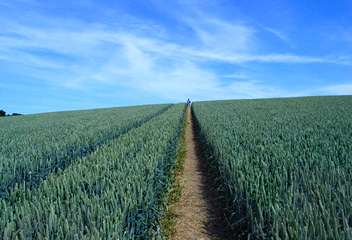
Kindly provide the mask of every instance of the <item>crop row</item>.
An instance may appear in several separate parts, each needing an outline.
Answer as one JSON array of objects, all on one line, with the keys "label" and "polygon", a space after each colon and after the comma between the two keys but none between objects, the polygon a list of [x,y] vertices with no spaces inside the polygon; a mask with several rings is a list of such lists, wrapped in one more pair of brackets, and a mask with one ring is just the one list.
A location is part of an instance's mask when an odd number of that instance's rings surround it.
[{"label": "crop row", "polygon": [[132,130],[116,139],[110,141],[90,155],[80,158],[64,171],[57,174],[51,174],[39,184],[38,188],[27,192],[24,186],[14,189],[10,195],[8,201],[0,200],[0,226],[2,239],[144,239],[161,236],[157,221],[161,216],[159,209],[169,185],[171,169],[174,165],[181,128],[183,120],[185,104],[178,104],[141,126]]},{"label": "crop row", "polygon": [[116,108],[81,111],[63,112],[22,116],[15,118],[7,118],[1,119],[0,124],[1,131],[0,140],[0,198],[7,199],[7,194],[13,190],[18,183],[27,182],[27,187],[35,186],[51,172],[56,172],[60,169],[64,169],[71,164],[74,159],[87,155],[109,140],[113,139],[126,132],[132,128],[138,126],[166,110],[171,105],[152,105],[150,106],[142,106],[123,108]]},{"label": "crop row", "polygon": [[219,170],[221,187],[229,203],[228,218],[232,228],[238,231],[239,237],[261,239],[352,239],[352,114],[352,96],[342,96],[340,97],[321,97],[282,99],[205,102],[194,103],[192,109],[202,137],[209,148],[213,165]]}]

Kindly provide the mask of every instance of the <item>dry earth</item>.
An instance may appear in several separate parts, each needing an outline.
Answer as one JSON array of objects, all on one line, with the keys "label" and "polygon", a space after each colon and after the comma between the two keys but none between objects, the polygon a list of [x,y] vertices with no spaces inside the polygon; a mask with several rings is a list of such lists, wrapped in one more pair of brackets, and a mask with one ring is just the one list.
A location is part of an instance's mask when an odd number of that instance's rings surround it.
[{"label": "dry earth", "polygon": [[177,217],[176,221],[176,231],[172,238],[175,240],[184,240],[193,239],[202,240],[213,239],[218,240],[234,239],[225,227],[226,225],[223,218],[224,214],[223,209],[223,205],[219,198],[211,177],[208,164],[196,142],[190,108],[187,108],[187,124],[185,136],[186,148],[186,154],[183,173],[180,177],[180,182],[183,188],[179,202],[174,203],[172,207]]}]

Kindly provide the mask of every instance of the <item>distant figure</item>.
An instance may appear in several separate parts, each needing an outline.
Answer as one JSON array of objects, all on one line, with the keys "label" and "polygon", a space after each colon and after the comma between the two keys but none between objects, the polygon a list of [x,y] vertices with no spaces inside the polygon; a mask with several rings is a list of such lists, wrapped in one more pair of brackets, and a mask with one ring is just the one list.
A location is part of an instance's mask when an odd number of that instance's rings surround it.
[{"label": "distant figure", "polygon": [[187,106],[190,107],[191,106],[191,102],[189,98],[188,98],[187,102]]}]

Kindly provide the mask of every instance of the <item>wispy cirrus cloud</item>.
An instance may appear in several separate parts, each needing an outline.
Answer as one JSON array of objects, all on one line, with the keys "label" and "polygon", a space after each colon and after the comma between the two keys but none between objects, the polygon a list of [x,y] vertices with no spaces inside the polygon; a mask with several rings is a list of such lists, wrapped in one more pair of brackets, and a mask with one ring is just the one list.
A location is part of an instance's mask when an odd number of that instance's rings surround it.
[{"label": "wispy cirrus cloud", "polygon": [[[57,69],[62,69],[71,74],[71,78],[60,79],[60,73],[53,71],[51,76],[42,76],[42,78],[58,79],[57,85],[75,89],[85,90],[91,84],[123,85],[136,88],[142,91],[158,94],[166,98],[174,99],[182,99],[193,92],[200,100],[202,96],[225,97],[238,97],[241,91],[245,97],[246,89],[251,88],[256,91],[248,91],[258,96],[266,96],[269,90],[252,82],[244,82],[236,83],[237,87],[222,84],[220,76],[211,70],[200,67],[201,63],[208,61],[238,64],[252,62],[277,63],[339,63],[340,59],[333,59],[281,54],[266,54],[258,55],[246,52],[253,40],[254,30],[243,25],[233,25],[219,21],[206,20],[211,25],[204,27],[200,24],[192,26],[200,38],[200,45],[182,45],[168,42],[158,36],[138,34],[131,31],[119,30],[113,31],[106,26],[88,26],[78,22],[76,26],[72,23],[69,29],[64,28],[55,21],[48,26],[39,28],[13,24],[0,38],[1,45],[0,52],[4,59],[36,68]],[[234,38],[236,43],[233,48],[230,46]],[[211,35],[215,28],[218,34]],[[41,56],[41,52],[46,52],[45,56]],[[60,60],[57,55],[62,55]],[[235,92],[234,89],[241,89]],[[34,72],[39,70],[34,68]]]},{"label": "wispy cirrus cloud", "polygon": [[195,20],[185,20],[189,25],[195,32],[199,38],[201,42],[200,46],[197,46],[198,50],[206,51],[210,49],[213,52],[217,52],[223,54],[227,53],[229,54],[233,53],[246,52],[250,51],[254,46],[254,39],[255,31],[252,27],[239,23],[229,23],[225,21],[217,19],[206,18],[201,21]]},{"label": "wispy cirrus cloud", "polygon": [[262,29],[264,29],[264,30],[273,34],[280,39],[286,42],[289,41],[289,38],[287,34],[283,33],[283,32],[276,29],[265,26],[264,26],[261,24],[257,22],[254,23]]},{"label": "wispy cirrus cloud", "polygon": [[285,41],[288,41],[289,39],[288,35],[281,32],[277,30],[267,27],[262,26],[260,26],[264,29],[272,33],[278,37],[279,38]]},{"label": "wispy cirrus cloud", "polygon": [[231,73],[233,74],[228,74],[222,75],[223,78],[238,79],[249,79],[249,76],[245,74],[241,73]]}]

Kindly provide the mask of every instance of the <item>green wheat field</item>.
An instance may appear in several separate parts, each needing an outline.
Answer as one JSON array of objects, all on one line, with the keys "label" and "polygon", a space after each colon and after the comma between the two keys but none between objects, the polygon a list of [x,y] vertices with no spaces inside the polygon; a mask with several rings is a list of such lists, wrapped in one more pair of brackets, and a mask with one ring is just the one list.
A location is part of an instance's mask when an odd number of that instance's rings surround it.
[{"label": "green wheat field", "polygon": [[[176,166],[182,129],[184,125],[186,105],[182,103],[49,113],[0,118],[0,239],[163,239],[160,220],[164,216],[169,190],[172,185],[172,172]],[[235,238],[244,236],[253,239],[352,239],[352,96],[290,98],[199,102],[192,103],[192,112],[200,141],[206,150],[207,158],[217,174],[219,189],[227,204],[227,223],[239,234]]]}]

